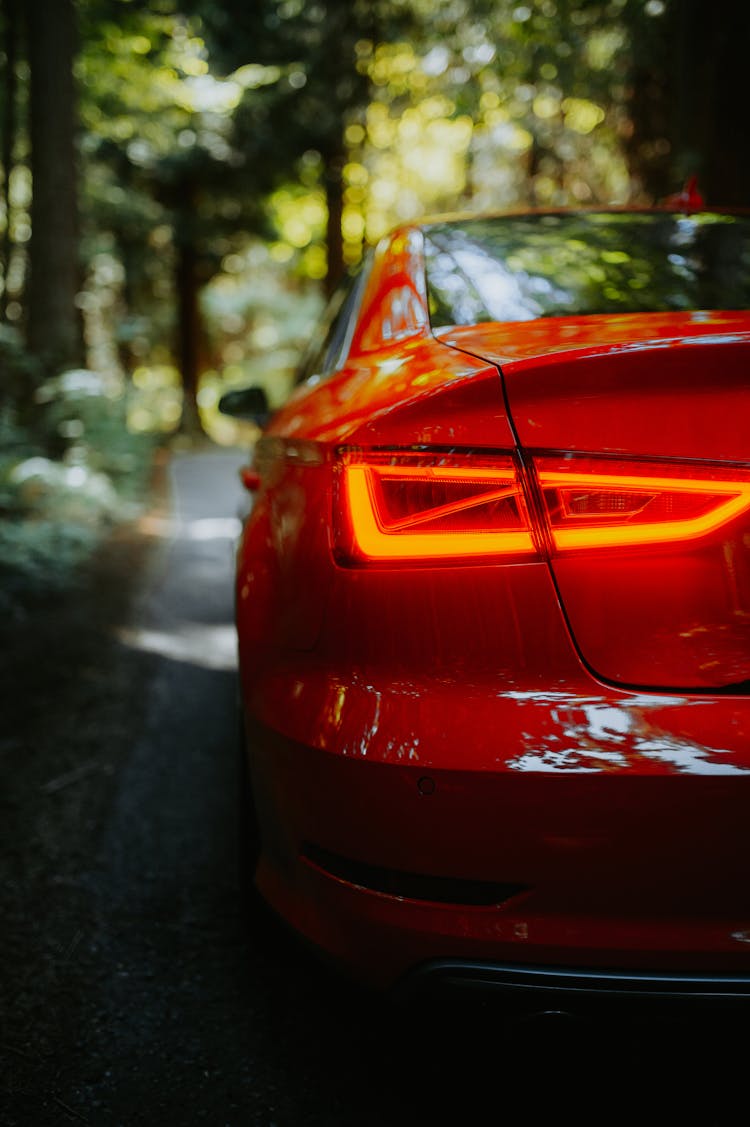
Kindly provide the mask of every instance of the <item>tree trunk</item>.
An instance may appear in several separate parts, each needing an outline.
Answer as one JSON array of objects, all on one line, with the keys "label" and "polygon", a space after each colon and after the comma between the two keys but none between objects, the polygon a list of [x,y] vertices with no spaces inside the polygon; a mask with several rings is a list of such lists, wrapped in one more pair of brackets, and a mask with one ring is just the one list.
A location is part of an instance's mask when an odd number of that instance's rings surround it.
[{"label": "tree trunk", "polygon": [[8,288],[12,250],[10,181],[13,168],[17,126],[16,106],[17,98],[17,85],[16,72],[18,37],[18,21],[17,0],[4,0],[2,7],[4,20],[5,75],[2,132],[3,202],[5,217],[5,226],[3,234],[0,268],[2,272],[2,293],[0,297],[0,320],[6,320],[9,297]]},{"label": "tree trunk", "polygon": [[697,101],[696,111],[701,127],[700,144],[705,156],[701,175],[703,192],[711,205],[750,207],[750,140],[747,115],[747,52],[750,39],[750,6],[743,0],[739,4],[715,5],[711,19],[712,36],[707,52],[704,38],[705,6],[700,6],[694,14],[694,55],[703,62],[703,77],[694,73],[690,76]]},{"label": "tree trunk", "polygon": [[330,297],[336,288],[344,273],[343,239],[342,227],[343,207],[343,171],[345,156],[340,152],[326,159],[324,175],[327,210],[327,271],[325,281],[326,295]]},{"label": "tree trunk", "polygon": [[28,321],[29,344],[32,352],[56,369],[81,362],[81,346],[76,297],[78,286],[77,182],[75,151],[75,102],[73,72],[75,49],[75,14],[73,0],[26,0],[30,73],[30,123],[32,184],[33,188]]},{"label": "tree trunk", "polygon": [[673,0],[662,19],[652,19],[640,13],[632,25],[632,59],[629,105],[633,134],[628,146],[629,166],[648,194],[656,199],[679,192],[688,176],[697,174],[700,191],[710,205],[746,206],[750,205],[750,147],[747,143],[745,56],[750,35],[750,7],[745,0],[730,0],[724,5],[707,6],[702,0]]},{"label": "tree trunk", "polygon": [[[183,406],[180,430],[189,434],[202,433],[202,428],[197,402],[199,367],[200,315],[198,295],[197,255],[193,236],[191,214],[189,210],[178,218],[175,236],[175,285],[177,301],[177,362],[181,377],[183,393]],[[192,194],[188,192],[184,198],[190,200]]]}]

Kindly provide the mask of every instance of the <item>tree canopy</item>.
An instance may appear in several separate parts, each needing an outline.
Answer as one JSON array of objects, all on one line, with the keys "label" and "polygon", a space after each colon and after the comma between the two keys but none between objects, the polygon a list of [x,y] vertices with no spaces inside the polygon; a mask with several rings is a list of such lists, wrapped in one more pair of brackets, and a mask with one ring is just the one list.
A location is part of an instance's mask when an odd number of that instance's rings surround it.
[{"label": "tree canopy", "polygon": [[[194,427],[218,396],[220,386],[255,375],[274,384],[273,368],[289,369],[294,347],[327,287],[393,224],[429,211],[652,201],[673,192],[694,172],[710,203],[743,204],[750,185],[744,126],[741,53],[750,30],[750,10],[737,0],[711,11],[693,0],[527,0],[215,0],[1,0],[3,74],[0,313],[37,362],[38,380],[74,363],[112,371],[130,397],[132,425],[175,427],[184,393],[184,424]],[[13,400],[27,377],[8,378],[2,395]]]}]

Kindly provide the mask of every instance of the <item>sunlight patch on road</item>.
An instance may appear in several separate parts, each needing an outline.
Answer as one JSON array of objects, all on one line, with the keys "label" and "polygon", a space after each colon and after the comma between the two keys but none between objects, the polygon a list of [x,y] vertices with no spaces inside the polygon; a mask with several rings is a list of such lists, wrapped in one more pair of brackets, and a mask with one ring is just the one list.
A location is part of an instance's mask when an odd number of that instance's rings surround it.
[{"label": "sunlight patch on road", "polygon": [[183,536],[192,541],[203,541],[213,539],[236,539],[241,531],[241,523],[238,518],[204,518],[183,523],[178,530],[178,534]]},{"label": "sunlight patch on road", "polygon": [[176,661],[183,662],[214,670],[231,671],[237,669],[237,645],[235,628],[231,625],[207,626],[189,623],[177,624],[172,630],[156,630],[123,628],[117,631],[118,640],[129,647],[147,653],[152,653]]},{"label": "sunlight patch on road", "polygon": [[242,523],[237,517],[211,517],[185,521],[148,514],[138,520],[138,530],[142,535],[166,539],[178,538],[193,541],[205,541],[215,539],[237,540],[241,531]]}]

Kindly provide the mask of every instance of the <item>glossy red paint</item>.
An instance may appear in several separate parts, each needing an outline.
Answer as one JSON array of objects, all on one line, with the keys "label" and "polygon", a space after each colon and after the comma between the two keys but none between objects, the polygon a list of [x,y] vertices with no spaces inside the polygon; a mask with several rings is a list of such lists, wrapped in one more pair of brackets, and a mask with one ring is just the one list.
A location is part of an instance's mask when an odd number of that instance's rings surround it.
[{"label": "glossy red paint", "polygon": [[[262,838],[257,884],[277,912],[358,978],[386,986],[431,960],[473,960],[503,964],[750,976],[750,826],[746,814],[750,791],[750,635],[748,374],[750,314],[715,312],[573,317],[430,331],[419,229],[398,231],[376,254],[347,353],[337,371],[299,388],[271,423],[255,454],[261,487],[238,554],[237,605],[241,681],[252,779]],[[486,528],[474,501],[488,488],[509,531],[525,538],[507,554],[472,550]],[[703,526],[643,536],[683,503]],[[633,520],[635,494],[662,497],[662,517]],[[445,900],[413,895],[414,879],[448,881]],[[499,888],[496,902],[471,903],[471,882]],[[731,496],[740,500],[718,523],[706,517]],[[507,489],[518,501],[519,526],[508,518]],[[588,540],[569,535],[583,524]]]},{"label": "glossy red paint", "polygon": [[738,462],[750,461],[750,436],[746,427],[750,349],[750,313],[694,313],[629,315],[549,319],[512,325],[462,328],[448,332],[443,339],[495,362],[501,368],[520,442],[530,448]]}]

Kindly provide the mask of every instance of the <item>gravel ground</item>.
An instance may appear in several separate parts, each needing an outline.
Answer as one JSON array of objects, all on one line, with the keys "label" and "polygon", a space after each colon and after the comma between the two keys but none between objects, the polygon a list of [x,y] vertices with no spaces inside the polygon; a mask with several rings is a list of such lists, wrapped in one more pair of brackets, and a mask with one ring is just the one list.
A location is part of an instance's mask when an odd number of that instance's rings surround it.
[{"label": "gravel ground", "polygon": [[1,1124],[16,1127],[71,1123],[262,1125],[266,1127],[384,1127],[388,1125],[547,1122],[729,1123],[745,1117],[745,1021],[649,1018],[623,1023],[608,1013],[586,1023],[554,1016],[519,1022],[494,1005],[473,1001],[402,1008],[339,983],[285,937],[248,936],[240,917],[235,875],[234,710],[231,629],[231,540],[239,497],[233,484],[236,453],[204,453],[174,459],[147,519],[115,534],[69,598],[32,608],[3,645],[0,821],[0,992]]}]

